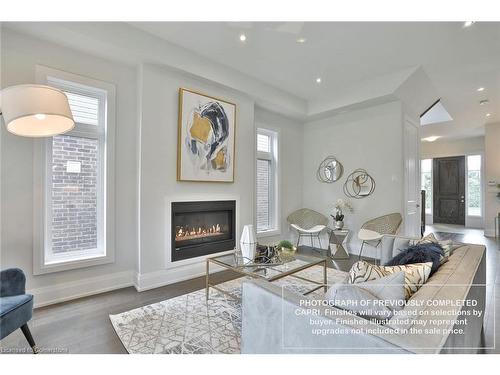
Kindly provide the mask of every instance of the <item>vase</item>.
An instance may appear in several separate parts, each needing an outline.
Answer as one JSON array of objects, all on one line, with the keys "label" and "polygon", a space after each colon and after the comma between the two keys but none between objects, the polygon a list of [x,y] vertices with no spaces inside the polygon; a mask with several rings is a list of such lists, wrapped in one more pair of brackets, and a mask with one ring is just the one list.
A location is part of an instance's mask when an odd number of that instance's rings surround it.
[{"label": "vase", "polygon": [[243,258],[243,262],[244,264],[253,263],[255,259],[256,254],[256,250],[257,244],[249,244],[241,243],[240,246],[241,253]]},{"label": "vase", "polygon": [[335,229],[338,229],[339,230],[343,228],[344,226],[344,222],[342,221],[335,221]]}]

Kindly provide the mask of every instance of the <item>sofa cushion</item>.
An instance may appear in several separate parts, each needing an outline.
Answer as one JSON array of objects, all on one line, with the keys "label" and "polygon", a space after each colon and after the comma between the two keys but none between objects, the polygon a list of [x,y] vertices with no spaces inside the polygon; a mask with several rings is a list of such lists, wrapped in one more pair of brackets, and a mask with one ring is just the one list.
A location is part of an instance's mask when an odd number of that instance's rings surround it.
[{"label": "sofa cushion", "polygon": [[369,319],[388,319],[392,317],[394,310],[400,310],[404,307],[405,299],[405,289],[404,291],[405,276],[404,272],[398,272],[382,278],[357,284],[336,283],[326,293],[325,298],[331,305],[351,312]]},{"label": "sofa cushion", "polygon": [[426,282],[430,274],[432,266],[432,262],[402,265],[392,266],[380,266],[369,263],[365,261],[359,261],[354,264],[349,272],[349,283],[356,284],[362,282],[378,279],[387,276],[396,272],[405,272],[405,298],[408,299]]},{"label": "sofa cushion", "polygon": [[0,340],[22,326],[31,319],[33,306],[33,296],[29,294],[20,295],[5,297],[0,297]]}]

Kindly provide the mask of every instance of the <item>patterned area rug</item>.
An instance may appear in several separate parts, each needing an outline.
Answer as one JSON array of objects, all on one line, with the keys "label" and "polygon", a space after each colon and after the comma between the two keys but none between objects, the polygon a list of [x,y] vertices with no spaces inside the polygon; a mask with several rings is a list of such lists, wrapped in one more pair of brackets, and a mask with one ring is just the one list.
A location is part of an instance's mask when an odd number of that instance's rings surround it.
[{"label": "patterned area rug", "polygon": [[[213,289],[210,290],[210,298],[207,305],[205,297],[205,288],[191,293],[115,315],[110,315],[111,322],[117,334],[128,352],[134,354],[138,353],[151,354],[156,353],[175,354],[189,354],[202,353],[206,354],[227,353],[240,353],[241,315],[241,303]],[[287,277],[273,283],[303,294],[316,285],[291,277]],[[242,281],[246,278],[241,278],[223,283],[218,286],[240,297]],[[314,280],[322,280],[323,271],[322,267],[313,267],[297,274]],[[333,269],[328,269],[328,284],[344,281],[346,273]],[[309,295],[315,298],[323,298],[323,291],[321,289]]]}]

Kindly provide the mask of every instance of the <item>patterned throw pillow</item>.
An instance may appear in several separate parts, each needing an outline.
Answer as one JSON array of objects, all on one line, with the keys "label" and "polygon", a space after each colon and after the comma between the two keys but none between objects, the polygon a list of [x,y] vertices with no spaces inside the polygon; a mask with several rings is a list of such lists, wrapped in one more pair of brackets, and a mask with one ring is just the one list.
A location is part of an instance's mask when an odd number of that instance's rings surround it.
[{"label": "patterned throw pillow", "polygon": [[379,266],[363,261],[357,261],[352,267],[349,272],[349,276],[348,283],[355,284],[378,279],[394,273],[403,271],[405,274],[405,298],[408,299],[427,281],[431,272],[432,262],[410,264],[394,266]]},{"label": "patterned throw pillow", "polygon": [[383,278],[366,282],[355,284],[338,283],[333,285],[326,293],[325,298],[331,305],[351,312],[369,319],[390,319],[393,315],[393,311],[403,309],[405,302],[405,293],[404,289],[405,277],[404,272],[398,272]]},{"label": "patterned throw pillow", "polygon": [[451,240],[441,241],[437,240],[433,233],[431,233],[416,242],[416,244],[423,244],[434,243],[438,244],[443,248],[444,254],[440,261],[441,265],[448,261],[449,256],[450,256],[455,249],[461,246],[460,244],[456,244],[452,241]]}]

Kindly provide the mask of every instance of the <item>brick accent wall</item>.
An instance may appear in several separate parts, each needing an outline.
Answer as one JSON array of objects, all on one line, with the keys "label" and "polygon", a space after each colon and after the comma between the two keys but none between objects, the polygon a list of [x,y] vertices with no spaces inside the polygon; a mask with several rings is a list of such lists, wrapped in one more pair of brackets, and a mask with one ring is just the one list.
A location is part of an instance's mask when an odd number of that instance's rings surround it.
[{"label": "brick accent wall", "polygon": [[98,140],[63,135],[53,137],[52,149],[52,253],[60,253],[78,250],[93,249],[97,247],[97,199],[98,155]]}]

